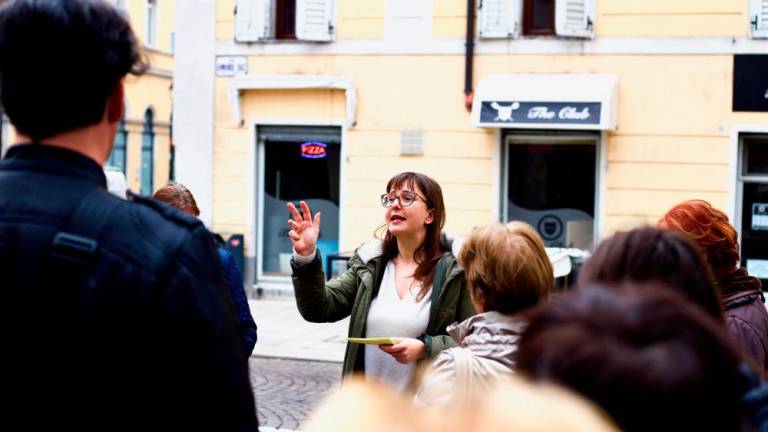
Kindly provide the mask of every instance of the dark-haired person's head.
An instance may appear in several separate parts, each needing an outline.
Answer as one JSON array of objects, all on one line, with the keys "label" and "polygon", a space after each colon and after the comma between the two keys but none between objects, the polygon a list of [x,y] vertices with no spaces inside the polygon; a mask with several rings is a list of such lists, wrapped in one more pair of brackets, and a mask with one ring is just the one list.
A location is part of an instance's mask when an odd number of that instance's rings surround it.
[{"label": "dark-haired person's head", "polygon": [[706,258],[714,273],[715,278],[719,281],[735,270],[740,260],[738,240],[738,234],[735,229],[730,223],[727,215],[714,207],[708,202],[703,200],[689,200],[675,206],[666,213],[659,221],[659,227],[672,229],[681,232],[696,242],[706,256]]},{"label": "dark-haired person's head", "polygon": [[517,364],[518,370],[537,380],[552,382],[569,387],[600,405],[624,431],[675,430],[700,430],[739,431],[741,423],[741,398],[748,385],[739,373],[740,357],[721,327],[702,311],[676,293],[663,289],[610,289],[592,286],[573,291],[540,308],[531,316],[529,325],[519,341]]},{"label": "dark-haired person's head", "polygon": [[65,133],[103,122],[116,126],[123,113],[123,96],[122,79],[129,73],[140,74],[146,69],[134,34],[125,16],[113,6],[103,0],[10,0],[0,5],[0,104],[19,134],[37,142]]},{"label": "dark-haired person's head", "polygon": [[718,291],[710,269],[696,245],[683,235],[677,232],[649,227],[644,227],[625,232],[620,232],[603,241],[583,266],[579,275],[579,285],[602,284],[619,288],[626,282],[638,285],[658,282],[669,288],[679,292],[698,305],[719,322],[723,322],[723,312]]}]

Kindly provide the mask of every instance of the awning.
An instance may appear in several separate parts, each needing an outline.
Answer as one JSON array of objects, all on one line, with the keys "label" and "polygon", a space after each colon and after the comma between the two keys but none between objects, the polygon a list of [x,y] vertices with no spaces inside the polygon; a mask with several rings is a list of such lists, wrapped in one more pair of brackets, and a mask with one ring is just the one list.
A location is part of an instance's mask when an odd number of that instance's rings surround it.
[{"label": "awning", "polygon": [[534,74],[515,74],[513,75],[491,75],[482,79],[476,89],[472,110],[473,125],[480,127],[503,128],[605,130],[615,130],[617,125],[617,100],[618,78],[612,75],[576,74],[542,75]]}]

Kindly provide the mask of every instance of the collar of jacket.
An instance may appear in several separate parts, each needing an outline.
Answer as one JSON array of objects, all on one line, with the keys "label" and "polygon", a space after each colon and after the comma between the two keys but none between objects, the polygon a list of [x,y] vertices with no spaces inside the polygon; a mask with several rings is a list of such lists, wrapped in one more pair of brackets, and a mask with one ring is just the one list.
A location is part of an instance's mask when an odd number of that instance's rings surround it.
[{"label": "collar of jacket", "polygon": [[527,324],[526,320],[518,315],[505,315],[493,310],[473,316],[460,323],[455,323],[448,326],[447,330],[449,335],[461,346],[470,350],[475,355],[499,361],[509,367],[514,367],[514,357],[519,339]]},{"label": "collar of jacket", "polygon": [[48,174],[79,178],[83,180],[94,182],[106,189],[107,184],[106,177],[101,166],[90,158],[78,152],[54,146],[34,143],[36,144],[16,144],[9,148],[4,159],[0,163],[0,167],[9,171],[20,170],[38,171]]},{"label": "collar of jacket", "polygon": [[[356,252],[357,255],[363,264],[363,273],[358,273],[362,282],[373,294],[372,298],[377,297],[380,280],[383,276],[384,270],[382,263],[383,247],[383,240],[377,239],[373,239],[360,246]],[[453,278],[460,274],[463,270],[457,265],[455,258],[451,256],[451,261],[448,266],[448,274],[445,279],[444,286],[447,286]],[[444,296],[444,290],[440,292],[440,296]]]}]

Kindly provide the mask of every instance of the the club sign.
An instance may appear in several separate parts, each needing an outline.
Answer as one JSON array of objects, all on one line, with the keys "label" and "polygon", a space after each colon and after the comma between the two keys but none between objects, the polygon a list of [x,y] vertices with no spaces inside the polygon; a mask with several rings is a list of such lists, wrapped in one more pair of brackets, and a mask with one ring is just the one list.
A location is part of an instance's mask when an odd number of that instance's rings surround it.
[{"label": "the club sign", "polygon": [[502,123],[554,124],[592,124],[596,125],[600,124],[601,102],[554,102],[508,101],[483,101],[481,106],[480,123]]},{"label": "the club sign", "polygon": [[327,144],[320,142],[305,142],[300,145],[300,154],[302,158],[313,159],[319,159],[327,157]]}]

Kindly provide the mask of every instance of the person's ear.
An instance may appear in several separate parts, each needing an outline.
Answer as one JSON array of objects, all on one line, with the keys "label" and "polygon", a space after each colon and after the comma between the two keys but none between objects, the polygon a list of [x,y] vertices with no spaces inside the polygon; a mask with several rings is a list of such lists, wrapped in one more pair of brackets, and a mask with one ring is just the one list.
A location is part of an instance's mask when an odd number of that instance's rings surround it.
[{"label": "person's ear", "polygon": [[431,224],[434,220],[434,210],[429,210],[428,213],[428,215],[425,220],[425,225],[427,225]]},{"label": "person's ear", "polygon": [[123,118],[124,112],[124,89],[123,82],[119,81],[112,93],[108,101],[107,108],[107,118],[110,123],[117,123]]}]

